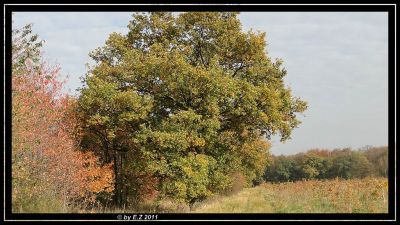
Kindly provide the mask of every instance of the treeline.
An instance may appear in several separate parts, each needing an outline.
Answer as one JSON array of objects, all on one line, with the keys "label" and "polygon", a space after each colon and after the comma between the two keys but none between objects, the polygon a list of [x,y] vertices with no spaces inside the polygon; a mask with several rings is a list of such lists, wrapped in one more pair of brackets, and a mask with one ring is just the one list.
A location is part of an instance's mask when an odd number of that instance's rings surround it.
[{"label": "treeline", "polygon": [[279,182],[294,181],[306,179],[330,179],[338,177],[343,179],[362,178],[371,176],[376,177],[387,177],[388,161],[388,147],[369,147],[362,150],[353,150],[349,148],[331,150],[319,149],[310,150],[305,153],[301,153],[294,155],[286,156],[282,155],[278,156],[273,156],[269,166],[265,169],[264,180],[271,182]]}]

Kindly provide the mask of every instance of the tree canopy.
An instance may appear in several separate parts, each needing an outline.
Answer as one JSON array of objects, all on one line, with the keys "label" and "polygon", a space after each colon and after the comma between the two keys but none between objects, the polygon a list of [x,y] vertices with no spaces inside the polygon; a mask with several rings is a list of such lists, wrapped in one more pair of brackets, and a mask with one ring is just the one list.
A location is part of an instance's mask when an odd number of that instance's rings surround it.
[{"label": "tree canopy", "polygon": [[81,90],[77,110],[83,134],[81,144],[82,148],[95,152],[106,163],[113,162],[116,177],[115,200],[116,204],[125,204],[127,198],[137,202],[145,196],[152,199],[156,196],[169,197],[179,201],[191,203],[230,189],[233,184],[232,174],[239,172],[245,176],[247,184],[260,178],[268,161],[270,143],[266,140],[273,135],[280,135],[282,142],[290,138],[291,131],[301,123],[295,115],[306,110],[308,104],[299,98],[292,96],[290,88],[285,85],[283,79],[286,73],[281,60],[273,60],[267,55],[265,33],[252,31],[244,32],[236,12],[188,12],[177,15],[166,12],[135,13],[128,25],[129,30],[127,34],[112,33],[103,47],[94,50],[90,55],[96,63],[83,79],[84,86]]}]

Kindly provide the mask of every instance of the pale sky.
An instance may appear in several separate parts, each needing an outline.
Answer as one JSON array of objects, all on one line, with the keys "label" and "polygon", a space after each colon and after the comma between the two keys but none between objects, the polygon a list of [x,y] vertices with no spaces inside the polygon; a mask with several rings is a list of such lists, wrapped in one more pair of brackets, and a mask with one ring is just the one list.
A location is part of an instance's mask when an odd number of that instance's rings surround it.
[{"label": "pale sky", "polygon": [[[388,144],[388,15],[384,12],[242,12],[239,17],[242,22],[244,31],[253,28],[267,33],[268,54],[273,58],[282,58],[288,73],[285,79],[286,84],[292,89],[294,96],[300,97],[308,102],[309,108],[303,115],[299,115],[302,124],[292,132],[292,139],[280,144],[278,138],[273,138],[271,152],[275,154],[292,154],[314,148],[339,148],[346,147],[359,148],[367,145],[380,146]],[[20,27],[28,23],[33,23],[33,31],[45,40],[44,47],[44,57],[53,63],[59,63],[62,75],[70,75],[66,91],[72,94],[76,93],[75,89],[81,86],[79,77],[86,73],[85,63],[91,63],[88,53],[98,47],[103,46],[110,32],[127,33],[127,26],[132,13],[120,12],[18,12],[13,14],[14,27]]]}]

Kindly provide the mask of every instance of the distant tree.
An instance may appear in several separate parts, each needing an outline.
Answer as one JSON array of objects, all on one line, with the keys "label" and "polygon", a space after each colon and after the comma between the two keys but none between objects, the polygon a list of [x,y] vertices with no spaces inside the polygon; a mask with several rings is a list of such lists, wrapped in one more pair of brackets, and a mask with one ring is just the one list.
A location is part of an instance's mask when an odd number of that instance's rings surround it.
[{"label": "distant tree", "polygon": [[295,171],[294,173],[295,167],[295,161],[292,159],[288,157],[282,156],[277,156],[272,158],[272,160],[266,170],[264,176],[266,181],[280,182],[284,182],[292,180],[295,180]]},{"label": "distant tree", "polygon": [[322,164],[319,169],[319,175],[315,178],[320,179],[329,179],[330,177],[329,171],[333,165],[332,157],[328,156],[329,157],[323,158],[322,163]]},{"label": "distant tree", "polygon": [[354,151],[351,156],[352,168],[351,166],[352,172],[352,178],[361,178],[365,177],[373,175],[372,174],[372,166],[371,162],[369,162],[365,155],[358,151]]},{"label": "distant tree", "polygon": [[339,177],[347,179],[354,178],[360,178],[365,177],[371,174],[371,170],[372,166],[365,156],[359,152],[352,151],[347,154],[343,154],[336,156],[333,160],[333,164],[330,171],[330,177]]},{"label": "distant tree", "polygon": [[[305,102],[292,96],[290,88],[285,87],[283,77],[287,74],[280,60],[273,61],[266,54],[265,33],[253,32],[243,32],[236,12],[187,12],[175,16],[171,13],[155,12],[146,14],[135,13],[128,26],[129,30],[127,35],[112,33],[103,48],[97,49],[90,54],[97,64],[84,79],[85,87],[81,89],[81,95],[78,102],[81,121],[85,135],[82,140],[82,147],[93,150],[106,163],[114,162],[116,179],[115,202],[119,205],[123,204],[128,195],[140,201],[143,187],[160,195],[191,203],[230,188],[233,182],[232,174],[239,173],[245,175],[248,182],[260,178],[267,162],[269,143],[263,138],[280,133],[282,141],[289,139],[292,129],[300,125],[295,113],[304,111],[307,107]],[[151,181],[152,185],[147,185],[143,177]]]},{"label": "distant tree", "polygon": [[313,153],[306,153],[308,154],[301,155],[300,162],[300,166],[301,170],[302,178],[308,179],[312,179],[317,178],[320,174],[322,170],[324,165],[323,161],[325,161],[320,157],[318,156]]},{"label": "distant tree", "polygon": [[385,147],[371,147],[364,151],[362,152],[373,165],[372,171],[373,175],[378,176],[382,176],[387,177],[388,163],[388,147],[384,146]]}]

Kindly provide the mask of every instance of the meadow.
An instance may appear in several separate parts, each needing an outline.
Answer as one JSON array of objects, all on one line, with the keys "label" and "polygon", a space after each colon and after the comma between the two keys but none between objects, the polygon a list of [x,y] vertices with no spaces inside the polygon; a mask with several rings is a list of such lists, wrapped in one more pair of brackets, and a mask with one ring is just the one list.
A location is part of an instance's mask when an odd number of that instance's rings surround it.
[{"label": "meadow", "polygon": [[231,196],[219,197],[210,200],[199,205],[193,212],[196,213],[387,213],[388,209],[388,181],[384,178],[366,178],[362,179],[340,180],[342,179],[327,180],[317,180],[277,183],[264,183],[256,187],[250,188],[246,188]]}]

